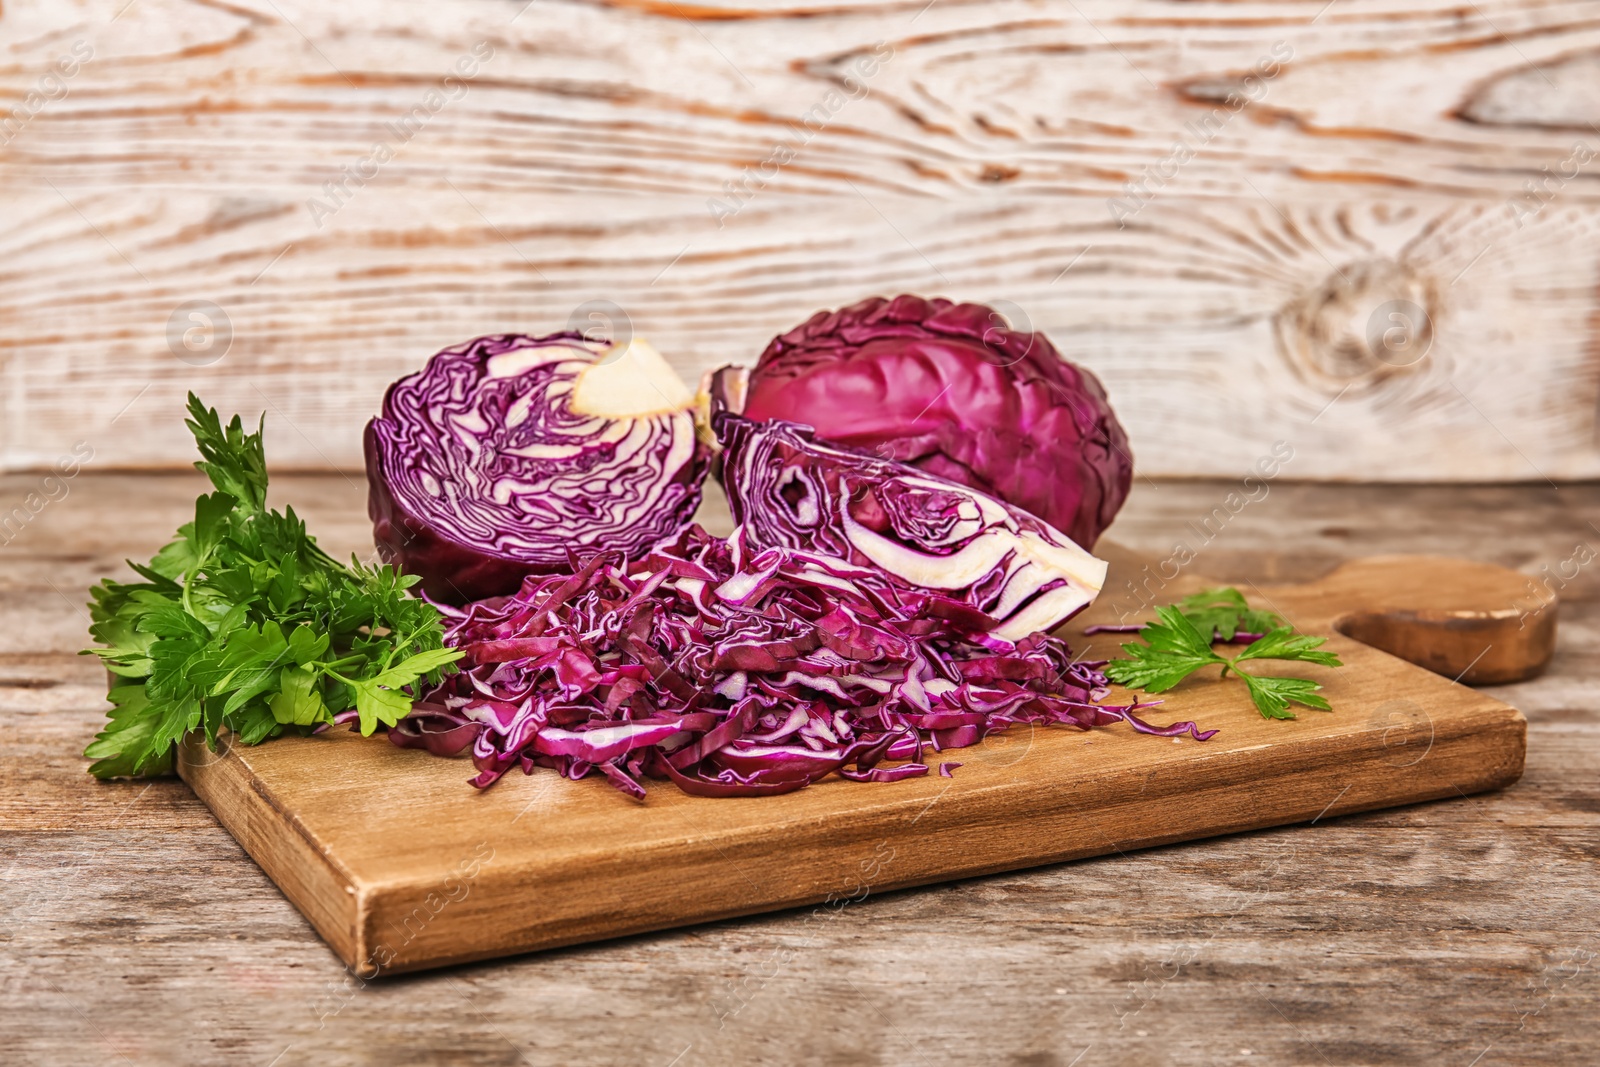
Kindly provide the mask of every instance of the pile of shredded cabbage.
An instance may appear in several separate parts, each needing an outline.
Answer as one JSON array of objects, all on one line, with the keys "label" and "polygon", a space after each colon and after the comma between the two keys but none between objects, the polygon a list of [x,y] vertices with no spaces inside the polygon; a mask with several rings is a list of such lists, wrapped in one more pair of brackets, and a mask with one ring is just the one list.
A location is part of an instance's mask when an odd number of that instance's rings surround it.
[{"label": "pile of shredded cabbage", "polygon": [[687,794],[724,797],[786,793],[833,774],[858,781],[891,781],[929,773],[929,754],[975,745],[987,735],[1021,724],[1055,724],[1086,729],[1122,721],[1143,733],[1209,738],[1191,722],[1155,727],[1134,715],[1145,705],[1102,706],[1109,689],[1098,663],[1074,661],[1066,644],[1041,632],[1010,641],[994,634],[996,620],[933,590],[906,589],[875,569],[792,548],[754,548],[742,528],[723,541],[694,526],[675,543],[634,562],[606,551],[573,561],[571,575],[528,576],[519,592],[446,611],[449,643],[465,650],[460,672],[425,694],[388,736],[396,744],[450,756],[469,750],[478,772],[472,784],[486,788],[512,769],[550,768],[573,780],[597,773],[634,798],[644,798],[643,778],[670,779]]}]

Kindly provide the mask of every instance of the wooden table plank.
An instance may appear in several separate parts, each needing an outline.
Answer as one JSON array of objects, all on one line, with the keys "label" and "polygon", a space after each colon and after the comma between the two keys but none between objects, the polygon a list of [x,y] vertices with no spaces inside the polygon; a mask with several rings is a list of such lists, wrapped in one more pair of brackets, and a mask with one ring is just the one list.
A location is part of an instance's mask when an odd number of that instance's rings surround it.
[{"label": "wooden table plank", "polygon": [[[77,756],[101,716],[96,665],[70,654],[83,639],[75,602],[91,579],[127,555],[146,555],[192,504],[194,478],[86,476],[0,556],[0,729],[0,907],[13,920],[0,927],[0,1062],[342,1064],[451,1061],[470,1064],[771,1062],[1072,1064],[1161,1063],[1353,1064],[1472,1063],[1580,1064],[1600,1041],[1600,929],[1593,903],[1600,888],[1600,684],[1600,580],[1587,568],[1569,587],[1555,663],[1543,679],[1490,692],[1521,707],[1530,721],[1526,777],[1505,793],[1333,820],[1311,834],[1276,830],[870,898],[836,912],[797,911],[363,985],[346,973],[313,932],[181,783],[97,784]],[[1230,580],[1302,581],[1340,559],[1394,550],[1466,555],[1534,571],[1568,558],[1577,541],[1600,542],[1586,521],[1600,513],[1600,488],[1283,486],[1236,518],[1196,565]],[[1225,483],[1140,483],[1113,537],[1152,553],[1229,490]],[[295,504],[337,552],[365,547],[359,490],[337,476],[278,478],[274,499]],[[0,477],[0,498],[28,482]]]}]

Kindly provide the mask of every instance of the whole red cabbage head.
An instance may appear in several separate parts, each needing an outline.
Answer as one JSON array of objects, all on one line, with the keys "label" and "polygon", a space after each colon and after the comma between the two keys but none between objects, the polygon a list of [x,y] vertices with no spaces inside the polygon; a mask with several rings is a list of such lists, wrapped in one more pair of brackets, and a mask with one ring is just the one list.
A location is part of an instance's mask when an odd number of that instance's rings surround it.
[{"label": "whole red cabbage head", "polygon": [[771,342],[748,377],[742,415],[755,420],[779,419],[810,425],[826,440],[871,451],[990,494],[1043,519],[1090,549],[1124,502],[1131,484],[1132,461],[1126,436],[1094,374],[1067,361],[1043,334],[1012,330],[991,307],[903,295],[893,299],[871,298],[838,311],[822,311]]}]

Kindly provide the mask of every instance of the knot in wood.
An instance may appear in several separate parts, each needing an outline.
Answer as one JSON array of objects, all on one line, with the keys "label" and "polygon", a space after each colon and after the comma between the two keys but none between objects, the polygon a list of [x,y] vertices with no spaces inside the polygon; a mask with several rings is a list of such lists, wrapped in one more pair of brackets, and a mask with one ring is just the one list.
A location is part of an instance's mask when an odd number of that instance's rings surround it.
[{"label": "knot in wood", "polygon": [[1392,259],[1378,258],[1353,262],[1339,268],[1286,303],[1277,314],[1275,324],[1281,352],[1298,375],[1315,387],[1334,393],[1369,391],[1396,377],[1414,373],[1428,365],[1434,340],[1438,298],[1431,279]]}]

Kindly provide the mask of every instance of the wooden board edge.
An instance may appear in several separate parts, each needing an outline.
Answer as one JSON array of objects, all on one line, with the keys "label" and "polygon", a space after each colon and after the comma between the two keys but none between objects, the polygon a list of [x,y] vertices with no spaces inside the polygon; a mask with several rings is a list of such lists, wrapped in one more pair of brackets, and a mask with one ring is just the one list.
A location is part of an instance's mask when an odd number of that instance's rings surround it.
[{"label": "wooden board edge", "polygon": [[1514,684],[1537,676],[1547,668],[1555,651],[1560,598],[1519,572],[1490,563],[1432,555],[1388,554],[1347,560],[1310,584],[1266,588],[1262,595],[1280,598],[1317,619],[1311,627],[1320,632],[1324,627],[1434,673],[1470,686]]},{"label": "wooden board edge", "polygon": [[[1228,772],[1216,785],[1174,780],[1120,795],[1110,776],[1086,776],[1086,789],[1052,798],[1048,787],[1013,784],[973,792],[929,809],[931,817],[922,824],[898,811],[861,820],[841,842],[840,826],[820,823],[801,829],[801,839],[681,843],[648,855],[594,860],[590,867],[554,872],[494,868],[491,861],[463,896],[431,908],[425,900],[441,886],[417,882],[372,885],[367,891],[353,959],[387,958],[385,967],[359,969],[363,977],[410,972],[811,905],[836,908],[869,894],[1127,852],[1239,832],[1317,822],[1348,814],[1464,796],[1510,786],[1522,776],[1526,752],[1526,719],[1513,707],[1495,704],[1447,736],[1431,736],[1421,757],[1377,742],[1346,761],[1333,762],[1308,754],[1281,767],[1266,750],[1227,753]],[[1035,794],[1026,836],[1030,846],[994,860],[994,842],[1016,829],[1017,789]],[[554,912],[576,906],[574,916],[546,915],[517,930],[501,911],[504,899],[537,896]],[[1152,812],[1152,793],[1182,804],[1185,821],[1174,827],[1168,806]],[[1263,779],[1271,781],[1274,807],[1259,807]],[[796,861],[808,853],[823,860],[808,866]],[[396,949],[391,933],[411,932]],[[602,895],[613,899],[610,909],[595,904]]]},{"label": "wooden board edge", "polygon": [[1530,680],[1543,674],[1553,659],[1557,640],[1558,608],[1554,601],[1535,613],[1530,627],[1521,615],[1508,611],[1501,614],[1404,610],[1351,611],[1332,620],[1331,630],[1439,675],[1472,686],[1508,685]]},{"label": "wooden board edge", "polygon": [[358,929],[366,897],[360,882],[342,868],[287,815],[235,749],[219,755],[209,751],[198,731],[180,743],[176,764],[179,775],[287,898],[304,915],[337,956],[353,967],[357,959]]}]

